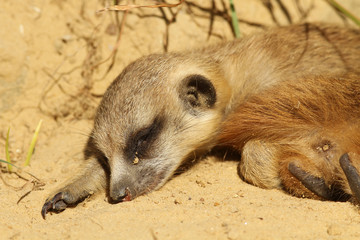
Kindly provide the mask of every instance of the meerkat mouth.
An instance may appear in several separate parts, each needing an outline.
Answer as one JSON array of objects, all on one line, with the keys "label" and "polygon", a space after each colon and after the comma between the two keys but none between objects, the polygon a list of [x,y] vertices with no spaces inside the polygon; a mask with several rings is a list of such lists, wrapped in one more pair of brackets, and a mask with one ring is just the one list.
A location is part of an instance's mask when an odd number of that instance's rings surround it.
[{"label": "meerkat mouth", "polygon": [[133,199],[129,188],[127,187],[125,190],[125,196],[122,200],[122,202],[131,201]]}]

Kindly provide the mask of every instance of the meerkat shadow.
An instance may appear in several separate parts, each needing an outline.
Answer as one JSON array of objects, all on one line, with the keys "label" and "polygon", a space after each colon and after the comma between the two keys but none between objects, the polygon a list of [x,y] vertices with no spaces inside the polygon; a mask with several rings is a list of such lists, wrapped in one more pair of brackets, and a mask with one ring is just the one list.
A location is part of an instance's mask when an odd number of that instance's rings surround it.
[{"label": "meerkat shadow", "polygon": [[223,161],[230,161],[239,162],[241,158],[241,154],[236,150],[232,148],[228,147],[216,146],[207,152],[205,151],[199,151],[191,153],[182,164],[178,167],[173,176],[174,177],[175,177],[182,174],[182,173],[186,172],[198,164],[202,161],[208,158],[212,157],[214,158],[216,162]]}]

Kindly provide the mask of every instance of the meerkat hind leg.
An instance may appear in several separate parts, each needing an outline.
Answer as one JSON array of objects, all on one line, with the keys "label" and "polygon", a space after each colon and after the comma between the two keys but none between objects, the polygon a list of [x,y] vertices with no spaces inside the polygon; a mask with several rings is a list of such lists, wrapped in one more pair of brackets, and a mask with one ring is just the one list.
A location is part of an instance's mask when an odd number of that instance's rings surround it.
[{"label": "meerkat hind leg", "polygon": [[317,169],[313,167],[304,155],[300,154],[293,149],[284,144],[262,140],[250,140],[245,145],[243,149],[241,162],[239,163],[238,170],[240,177],[245,181],[259,187],[267,189],[273,189],[273,188],[285,190],[293,195],[300,197],[306,197],[318,199],[332,199],[332,192],[326,184],[323,178],[317,177],[309,172],[304,170],[297,164],[294,162],[301,163],[301,165],[321,176],[321,173],[318,173]]},{"label": "meerkat hind leg", "polygon": [[360,202],[360,176],[357,170],[351,161],[348,154],[346,153],[341,156],[339,162],[340,160],[340,165],[344,172],[348,181],[349,185],[351,190],[358,202]]},{"label": "meerkat hind leg", "polygon": [[338,185],[335,184],[334,180],[329,177],[328,169],[323,169],[319,166],[322,166],[321,162],[317,165],[312,158],[303,153],[300,149],[296,149],[296,145],[292,145],[291,147],[283,149],[279,155],[279,174],[284,190],[295,196],[323,200],[338,200],[343,193]]},{"label": "meerkat hind leg", "polygon": [[277,149],[277,145],[261,140],[250,140],[244,145],[241,155],[241,160],[238,166],[238,173],[241,178],[245,181],[256,186],[267,189],[276,188],[281,189],[281,182],[279,178],[278,169],[278,165],[276,157]]},{"label": "meerkat hind leg", "polygon": [[326,200],[347,200],[349,196],[342,191],[340,186],[337,186],[333,181],[327,182],[323,170],[316,167],[312,161],[306,156],[302,154],[300,150],[296,150],[296,145],[283,144],[275,142],[270,142],[266,140],[256,140],[255,139],[247,142],[243,148],[242,153],[241,160],[238,166],[238,173],[243,180],[256,186],[267,189],[281,189],[295,196]]},{"label": "meerkat hind leg", "polygon": [[331,190],[326,184],[323,178],[317,177],[306,171],[301,168],[301,167],[297,166],[295,162],[290,162],[288,165],[288,169],[292,175],[293,175],[308,189],[313,192],[317,195],[325,199],[332,199],[333,195]]},{"label": "meerkat hind leg", "polygon": [[292,148],[285,150],[280,158],[280,175],[285,190],[294,195],[300,197],[304,197],[322,200],[343,201],[347,201],[351,196],[344,190],[340,179],[336,175],[334,167],[329,167],[328,160],[322,159],[320,155],[316,159],[316,156],[304,154],[304,152]]},{"label": "meerkat hind leg", "polygon": [[43,205],[41,213],[43,218],[45,219],[47,212],[60,212],[70,206],[74,206],[81,201],[98,190],[106,188],[106,178],[105,169],[96,157],[92,157],[86,161],[89,161],[81,174],[74,178],[69,184],[62,188],[58,190],[47,199]]}]

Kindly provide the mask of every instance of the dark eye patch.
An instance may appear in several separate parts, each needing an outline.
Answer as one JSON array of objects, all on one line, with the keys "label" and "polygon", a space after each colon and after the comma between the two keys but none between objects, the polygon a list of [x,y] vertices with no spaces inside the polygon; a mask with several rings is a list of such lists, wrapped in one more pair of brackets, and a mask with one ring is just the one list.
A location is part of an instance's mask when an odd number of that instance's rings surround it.
[{"label": "dark eye patch", "polygon": [[163,119],[157,116],[150,126],[141,129],[133,133],[128,140],[125,149],[125,153],[130,161],[133,161],[135,157],[139,157],[141,159],[150,157],[150,150],[151,146],[159,135],[163,127],[164,123]]}]

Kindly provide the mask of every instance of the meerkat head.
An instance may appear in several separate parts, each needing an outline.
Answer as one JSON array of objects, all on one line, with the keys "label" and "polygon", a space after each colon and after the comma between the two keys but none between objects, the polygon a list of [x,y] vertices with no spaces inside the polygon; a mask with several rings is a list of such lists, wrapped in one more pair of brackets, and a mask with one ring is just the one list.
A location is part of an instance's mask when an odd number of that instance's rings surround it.
[{"label": "meerkat head", "polygon": [[198,149],[208,149],[212,146],[227,104],[230,98],[230,91],[221,74],[216,68],[215,64],[203,59],[189,59],[177,54],[169,54],[165,55],[150,55],[131,64],[118,76],[105,93],[96,115],[92,137],[98,149],[104,156],[110,169],[109,195],[113,202],[128,200],[158,188],[169,179],[182,162]]}]

